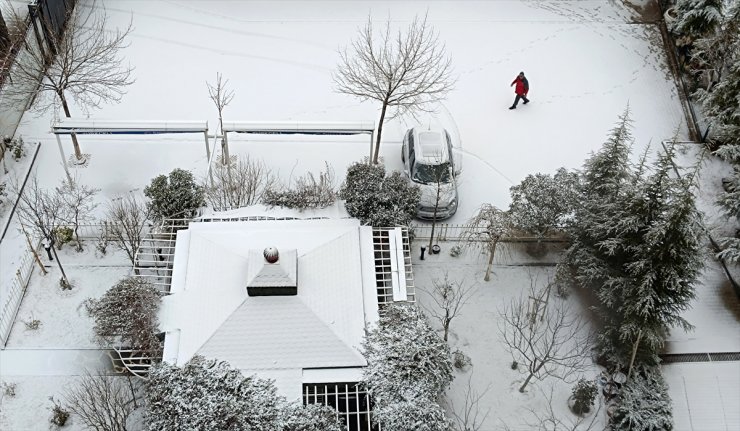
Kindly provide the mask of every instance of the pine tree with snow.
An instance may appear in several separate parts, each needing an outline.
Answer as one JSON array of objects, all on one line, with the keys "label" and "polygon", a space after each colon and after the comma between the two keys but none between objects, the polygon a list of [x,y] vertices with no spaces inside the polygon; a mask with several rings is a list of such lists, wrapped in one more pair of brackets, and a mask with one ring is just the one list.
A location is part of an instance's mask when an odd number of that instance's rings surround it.
[{"label": "pine tree with snow", "polygon": [[576,173],[568,171],[564,168],[560,168],[554,176],[540,173],[529,175],[519,184],[510,188],[512,201],[508,212],[510,222],[517,228],[540,237],[544,237],[553,230],[560,230],[566,227],[567,222],[572,215],[577,201],[576,188],[578,177]]},{"label": "pine tree with snow", "polygon": [[676,15],[676,19],[670,27],[670,30],[676,34],[688,36],[693,40],[700,38],[712,33],[718,28],[722,18],[722,7],[723,0],[678,0],[674,8]]},{"label": "pine tree with snow", "polygon": [[[711,91],[699,91],[698,96],[702,103],[702,110],[711,126],[711,136],[717,146],[731,145],[740,146],[740,99],[738,95],[740,91],[740,54],[722,75],[719,81]],[[725,150],[734,154],[738,151]],[[736,49],[740,50],[740,43]]]},{"label": "pine tree with snow", "polygon": [[415,215],[420,197],[420,191],[418,187],[410,184],[397,172],[387,176],[383,165],[372,165],[362,162],[356,162],[348,168],[346,178],[339,195],[341,199],[345,199],[345,207],[351,216],[359,219],[363,224],[378,227],[408,226]]},{"label": "pine tree with snow", "polygon": [[611,429],[615,431],[673,431],[672,404],[665,381],[658,368],[646,367],[637,370],[630,380],[622,387],[617,407],[610,421]]},{"label": "pine tree with snow", "polygon": [[674,144],[670,144],[658,157],[650,173],[640,177],[625,203],[623,215],[613,221],[616,232],[610,243],[626,258],[622,264],[620,281],[609,288],[597,289],[605,324],[599,338],[599,346],[602,353],[624,366],[628,365],[633,348],[637,354],[638,363],[658,364],[659,353],[671,328],[679,327],[688,330],[692,326],[680,315],[689,308],[695,295],[694,287],[703,266],[701,218],[695,204],[693,182],[694,174],[679,179],[673,175]]},{"label": "pine tree with snow", "polygon": [[580,204],[576,206],[573,221],[569,230],[571,244],[558,271],[559,274],[573,273],[576,282],[583,287],[603,286],[608,288],[616,284],[621,283],[620,262],[626,259],[614,246],[610,239],[615,235],[614,221],[620,219],[623,208],[623,203],[629,189],[633,187],[634,176],[629,158],[632,145],[631,122],[628,108],[620,117],[617,124],[600,150],[585,161],[578,190]]}]

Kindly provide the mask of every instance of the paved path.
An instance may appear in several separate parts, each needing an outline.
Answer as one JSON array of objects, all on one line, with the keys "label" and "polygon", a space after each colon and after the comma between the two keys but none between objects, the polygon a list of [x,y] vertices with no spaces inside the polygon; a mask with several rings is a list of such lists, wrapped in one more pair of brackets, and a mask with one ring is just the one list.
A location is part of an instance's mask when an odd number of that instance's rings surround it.
[{"label": "paved path", "polygon": [[81,375],[85,370],[103,372],[111,371],[111,362],[105,350],[97,349],[42,349],[10,349],[0,350],[0,376],[68,376]]}]

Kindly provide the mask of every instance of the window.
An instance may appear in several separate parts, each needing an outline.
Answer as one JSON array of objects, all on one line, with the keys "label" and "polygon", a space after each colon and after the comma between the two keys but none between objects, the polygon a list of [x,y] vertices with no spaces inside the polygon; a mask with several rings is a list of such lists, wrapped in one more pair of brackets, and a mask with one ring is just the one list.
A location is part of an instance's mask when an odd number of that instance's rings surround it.
[{"label": "window", "polygon": [[320,404],[332,407],[337,412],[337,416],[347,428],[348,431],[380,431],[380,427],[373,427],[371,421],[371,401],[369,396],[359,383],[355,382],[345,383],[312,383],[303,385],[303,404]]}]

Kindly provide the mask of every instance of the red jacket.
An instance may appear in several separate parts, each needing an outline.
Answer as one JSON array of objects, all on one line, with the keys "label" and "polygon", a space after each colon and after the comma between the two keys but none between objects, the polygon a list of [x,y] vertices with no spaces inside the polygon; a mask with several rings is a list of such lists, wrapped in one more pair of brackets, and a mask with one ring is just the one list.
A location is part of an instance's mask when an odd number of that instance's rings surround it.
[{"label": "red jacket", "polygon": [[522,96],[522,95],[526,96],[528,92],[529,88],[528,81],[525,76],[523,79],[518,76],[516,78],[511,84],[512,85],[516,84],[515,91],[516,94]]}]

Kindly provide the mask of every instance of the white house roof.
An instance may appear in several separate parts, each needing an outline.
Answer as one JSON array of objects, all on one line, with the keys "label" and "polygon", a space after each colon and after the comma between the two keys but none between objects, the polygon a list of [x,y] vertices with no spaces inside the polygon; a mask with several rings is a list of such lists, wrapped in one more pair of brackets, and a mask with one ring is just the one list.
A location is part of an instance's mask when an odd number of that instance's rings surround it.
[{"label": "white house roof", "polygon": [[[171,295],[164,298],[160,318],[162,330],[180,335],[166,338],[164,359],[182,366],[196,354],[228,361],[249,375],[253,373],[284,376],[276,382],[281,393],[295,393],[295,388],[279,388],[280,381],[293,381],[303,368],[360,367],[366,364],[359,350],[367,321],[372,321],[377,317],[365,310],[377,310],[375,286],[367,271],[374,271],[372,249],[361,243],[367,237],[357,219],[334,220],[247,221],[243,222],[193,223],[188,229],[178,232]],[[264,260],[261,254],[249,252],[275,246],[282,254],[292,249],[297,257],[297,296],[248,297],[246,288],[253,259]]]}]

